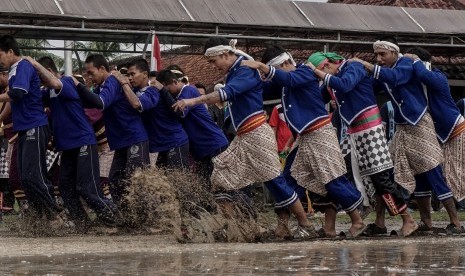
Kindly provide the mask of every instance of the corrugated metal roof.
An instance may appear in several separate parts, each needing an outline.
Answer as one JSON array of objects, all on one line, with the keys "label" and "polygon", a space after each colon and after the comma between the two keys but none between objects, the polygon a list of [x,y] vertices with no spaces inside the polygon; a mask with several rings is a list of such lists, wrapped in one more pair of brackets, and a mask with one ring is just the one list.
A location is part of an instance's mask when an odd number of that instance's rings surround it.
[{"label": "corrugated metal roof", "polygon": [[[152,30],[184,33],[213,34],[215,25],[221,27],[220,33],[254,36],[278,35],[282,37],[311,37],[311,33],[320,34],[319,38],[324,39],[321,33],[331,31],[333,36],[337,32],[350,32],[356,35],[360,32],[370,35],[379,33],[392,33],[397,35],[424,34],[465,34],[465,11],[420,9],[406,8],[305,2],[301,1],[265,0],[113,0],[0,0],[0,16],[0,21],[4,30],[11,24],[41,26],[53,26],[79,28],[84,21],[86,27],[91,26],[96,29],[112,26],[116,29],[123,29],[148,31]],[[48,18],[52,16],[57,20],[49,21],[42,21],[34,19]],[[269,34],[272,28],[277,30],[276,34]],[[62,16],[57,4],[61,7],[64,13]],[[85,27],[78,30],[85,33]],[[31,19],[35,20],[31,25]]]},{"label": "corrugated metal roof", "polygon": [[53,0],[0,0],[0,5],[1,9],[0,9],[2,13],[18,13],[37,14],[61,15],[59,8],[56,5]]},{"label": "corrugated metal roof", "polygon": [[138,21],[142,20],[155,21],[190,21],[190,18],[179,2],[175,0],[132,0],[134,1],[120,0],[62,0],[58,2],[62,7],[66,15],[84,16],[89,19],[104,20],[112,19],[119,20],[133,20]]},{"label": "corrugated metal roof", "polygon": [[[147,21],[147,25],[154,24],[160,25],[164,22],[179,22],[188,24],[215,23],[222,25],[239,25],[255,27],[300,28],[322,30],[329,30],[402,33],[423,33],[421,25],[426,33],[465,33],[465,11],[421,9],[391,7],[319,3],[296,1],[268,0],[138,0],[131,1],[118,0],[0,0],[0,9],[2,14],[48,15],[59,16],[61,13],[56,3],[61,6],[64,13],[63,17],[78,17],[95,21],[109,22],[113,20],[129,24],[139,22],[143,20]],[[138,26],[132,25],[136,30]]]},{"label": "corrugated metal roof", "polygon": [[427,33],[465,33],[465,12],[458,10],[451,10],[445,11],[429,9],[425,9],[405,8],[406,11],[424,28]]},{"label": "corrugated metal roof", "polygon": [[371,31],[408,33],[413,32],[421,32],[421,30],[399,7],[384,7],[356,5],[338,4],[331,4],[304,2],[300,2],[296,1],[297,5],[301,8],[311,21],[315,24],[314,28],[331,29],[335,29],[353,31]]},{"label": "corrugated metal roof", "polygon": [[308,27],[309,23],[301,13],[297,9],[292,2],[279,0],[238,0],[234,1],[228,0],[184,0],[183,2],[196,21],[205,22],[227,24],[255,25],[270,26],[303,27]]}]

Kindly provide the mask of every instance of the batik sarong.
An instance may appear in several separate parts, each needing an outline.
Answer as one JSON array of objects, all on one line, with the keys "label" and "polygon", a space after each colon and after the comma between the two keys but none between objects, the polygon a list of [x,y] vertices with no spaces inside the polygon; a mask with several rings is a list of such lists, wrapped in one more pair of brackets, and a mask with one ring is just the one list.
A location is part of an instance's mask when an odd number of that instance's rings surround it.
[{"label": "batik sarong", "polygon": [[391,156],[394,163],[394,180],[406,189],[409,193],[413,193],[415,186],[415,180],[414,176],[428,171],[440,165],[443,161],[443,153],[436,136],[432,118],[429,113],[426,113],[417,125],[397,125],[395,134],[391,146]]},{"label": "batik sarong", "polygon": [[444,173],[448,184],[456,200],[459,201],[463,200],[465,197],[465,122],[462,118],[455,128],[448,141],[443,145],[444,155]]},{"label": "batik sarong", "polygon": [[236,190],[258,182],[263,182],[271,180],[275,178],[281,174],[281,166],[277,150],[277,143],[273,132],[270,126],[266,123],[244,134],[237,135],[233,140],[227,149],[217,156],[212,159],[214,167],[211,179],[213,190]]},{"label": "batik sarong", "polygon": [[113,159],[114,153],[114,151],[111,151],[109,147],[108,143],[103,143],[98,146],[99,163],[100,167],[100,177],[108,177]]},{"label": "batik sarong", "polygon": [[332,125],[328,124],[316,130],[301,136],[299,140],[299,146],[297,154],[291,169],[291,173],[299,185],[314,193],[322,196],[326,196],[327,192],[325,185],[331,181],[345,174],[346,170],[345,163],[341,153],[336,134],[336,130]]}]

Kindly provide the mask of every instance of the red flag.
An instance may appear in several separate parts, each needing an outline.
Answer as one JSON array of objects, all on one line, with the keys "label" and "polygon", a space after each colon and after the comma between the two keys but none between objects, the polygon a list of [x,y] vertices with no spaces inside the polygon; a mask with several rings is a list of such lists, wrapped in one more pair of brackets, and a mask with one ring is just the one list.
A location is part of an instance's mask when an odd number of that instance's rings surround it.
[{"label": "red flag", "polygon": [[153,34],[152,39],[152,53],[150,66],[152,71],[157,71],[161,70],[161,59],[160,44],[158,38],[155,34]]}]

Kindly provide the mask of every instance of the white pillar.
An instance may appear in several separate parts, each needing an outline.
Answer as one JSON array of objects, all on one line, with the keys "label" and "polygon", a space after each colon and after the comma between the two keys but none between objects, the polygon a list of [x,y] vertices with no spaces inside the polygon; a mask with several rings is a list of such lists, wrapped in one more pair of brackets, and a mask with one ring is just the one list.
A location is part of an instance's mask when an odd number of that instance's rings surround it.
[{"label": "white pillar", "polygon": [[64,43],[64,48],[69,49],[71,50],[65,50],[64,55],[64,75],[69,76],[70,76],[73,74],[72,69],[73,71],[72,62],[72,55],[73,41],[65,40]]}]

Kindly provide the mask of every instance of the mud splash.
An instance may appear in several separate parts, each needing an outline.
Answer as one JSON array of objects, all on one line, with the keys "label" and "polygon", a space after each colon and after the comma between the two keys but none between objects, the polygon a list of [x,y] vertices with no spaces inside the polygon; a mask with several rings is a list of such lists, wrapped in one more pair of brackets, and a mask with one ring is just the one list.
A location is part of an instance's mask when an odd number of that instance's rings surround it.
[{"label": "mud splash", "polygon": [[128,189],[128,195],[126,199],[128,203],[130,219],[134,224],[135,228],[156,229],[153,233],[172,234],[181,242],[208,243],[217,242],[249,242],[255,240],[261,229],[250,212],[250,208],[236,208],[234,219],[225,219],[215,201],[212,193],[207,189],[207,185],[195,174],[182,171],[162,170],[155,168],[150,168],[136,171],[131,179],[131,184]]}]

